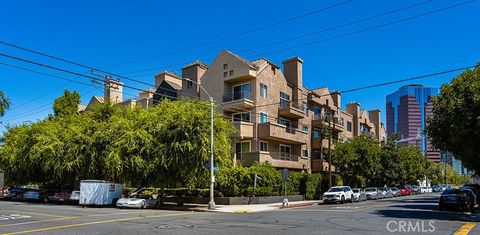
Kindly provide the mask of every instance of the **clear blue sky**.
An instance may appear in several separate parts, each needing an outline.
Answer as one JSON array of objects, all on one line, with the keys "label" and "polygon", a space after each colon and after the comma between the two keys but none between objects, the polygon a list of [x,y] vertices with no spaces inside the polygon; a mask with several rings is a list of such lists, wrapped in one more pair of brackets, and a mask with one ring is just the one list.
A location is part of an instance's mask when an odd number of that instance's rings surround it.
[{"label": "clear blue sky", "polygon": [[[0,8],[0,40],[9,42],[93,66],[100,67],[162,54],[170,51],[189,47],[300,15],[345,0],[311,1],[267,1],[260,1],[177,1],[95,1],[3,1]],[[475,64],[480,58],[480,32],[477,27],[480,20],[480,0],[475,2],[434,14],[370,31],[294,49],[271,54],[269,52],[309,42],[344,34],[437,9],[463,1],[459,0],[449,1],[436,0],[418,7],[355,25],[258,50],[239,54],[248,59],[265,57],[277,64],[290,57],[299,56],[304,60],[304,85],[310,88],[327,86],[332,90],[342,90]],[[110,71],[128,75],[153,84],[153,75],[166,69],[179,73],[182,66],[164,67],[168,65],[182,63],[198,59],[208,63],[224,48],[235,52],[299,35],[320,30],[423,1],[419,0],[411,1],[371,1],[355,0],[350,3],[244,36],[216,43],[203,47],[134,64],[105,68]],[[79,90],[82,95],[82,102],[86,104],[92,95],[104,95],[101,90],[7,67],[0,65],[0,88],[12,101],[11,109],[1,118],[0,131],[4,130],[3,125],[44,118],[51,110],[48,105],[67,88]],[[385,110],[385,96],[406,83],[351,93],[343,95],[342,102],[359,101],[364,108]],[[0,52],[71,69],[88,75],[88,70],[60,63],[0,45]],[[0,63],[7,63],[42,71],[89,83],[88,79],[67,75],[0,57]],[[431,86],[438,86],[450,80],[455,73],[413,82]],[[125,81],[128,85],[144,88],[141,84]],[[136,73],[127,72],[155,68],[155,70]],[[127,94],[135,94],[139,92],[126,89]]]}]

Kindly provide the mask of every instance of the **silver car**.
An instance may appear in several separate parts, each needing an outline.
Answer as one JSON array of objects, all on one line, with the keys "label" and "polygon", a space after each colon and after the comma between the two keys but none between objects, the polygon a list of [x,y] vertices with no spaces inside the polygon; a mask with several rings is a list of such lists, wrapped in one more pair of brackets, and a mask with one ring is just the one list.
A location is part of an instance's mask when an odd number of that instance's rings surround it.
[{"label": "silver car", "polygon": [[366,198],[369,200],[376,200],[380,198],[381,198],[381,194],[377,188],[373,187],[369,188],[366,188],[365,190]]},{"label": "silver car", "polygon": [[358,202],[362,201],[366,201],[367,199],[365,191],[359,188],[356,188],[352,189],[354,197],[354,201]]}]

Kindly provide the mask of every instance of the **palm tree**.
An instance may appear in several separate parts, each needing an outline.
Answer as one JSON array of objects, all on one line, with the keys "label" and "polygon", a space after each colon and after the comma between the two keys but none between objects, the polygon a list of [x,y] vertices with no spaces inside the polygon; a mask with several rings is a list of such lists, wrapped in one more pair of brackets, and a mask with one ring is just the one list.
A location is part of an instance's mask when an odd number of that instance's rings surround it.
[{"label": "palm tree", "polygon": [[7,97],[6,97],[2,91],[0,91],[0,116],[3,116],[5,114],[5,110],[9,108],[10,102]]}]

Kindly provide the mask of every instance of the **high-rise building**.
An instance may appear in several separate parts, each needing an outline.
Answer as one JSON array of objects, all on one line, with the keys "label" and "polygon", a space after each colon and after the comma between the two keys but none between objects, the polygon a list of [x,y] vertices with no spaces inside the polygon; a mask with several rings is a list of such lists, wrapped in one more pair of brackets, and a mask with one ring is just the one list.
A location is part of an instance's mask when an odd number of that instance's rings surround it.
[{"label": "high-rise building", "polygon": [[404,145],[418,146],[427,157],[434,162],[440,162],[440,152],[433,147],[424,133],[427,122],[427,118],[432,115],[432,107],[431,97],[438,95],[438,88],[430,87],[425,87],[421,85],[408,85],[402,87],[398,90],[390,94],[386,98],[386,111],[387,131],[388,135],[399,134],[400,139],[397,143]]}]

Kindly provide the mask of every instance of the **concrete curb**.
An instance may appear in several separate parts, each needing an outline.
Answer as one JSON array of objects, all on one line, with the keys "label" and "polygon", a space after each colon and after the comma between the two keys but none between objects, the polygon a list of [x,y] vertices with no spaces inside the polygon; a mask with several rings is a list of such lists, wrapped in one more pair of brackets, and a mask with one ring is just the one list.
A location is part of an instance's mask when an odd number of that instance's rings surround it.
[{"label": "concrete curb", "polygon": [[289,204],[289,206],[280,206],[277,208],[282,209],[293,208],[304,207],[308,207],[316,205],[321,202],[316,201],[314,202],[299,203]]}]

